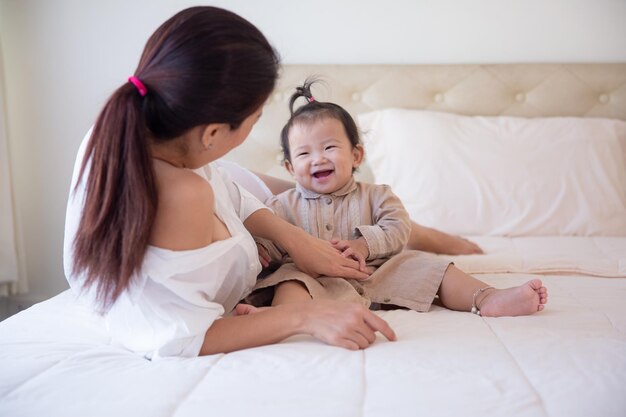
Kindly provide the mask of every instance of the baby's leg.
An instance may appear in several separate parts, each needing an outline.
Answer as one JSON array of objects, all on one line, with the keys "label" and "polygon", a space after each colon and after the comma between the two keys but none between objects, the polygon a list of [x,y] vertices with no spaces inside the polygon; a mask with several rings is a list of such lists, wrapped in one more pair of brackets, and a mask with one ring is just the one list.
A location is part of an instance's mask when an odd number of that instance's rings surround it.
[{"label": "baby's leg", "polygon": [[307,301],[311,300],[311,297],[304,284],[299,281],[292,280],[290,281],[286,281],[279,284],[275,287],[275,291],[272,303],[273,306],[289,303]]},{"label": "baby's leg", "polygon": [[[492,317],[529,315],[542,310],[547,302],[547,290],[539,279],[533,279],[520,286],[503,289],[488,289],[477,294],[475,302],[482,316]],[[455,310],[464,311],[470,311],[472,307],[473,296],[480,289],[488,287],[485,283],[463,272],[451,265],[447,270],[440,286],[438,294],[441,302],[445,307]]]}]

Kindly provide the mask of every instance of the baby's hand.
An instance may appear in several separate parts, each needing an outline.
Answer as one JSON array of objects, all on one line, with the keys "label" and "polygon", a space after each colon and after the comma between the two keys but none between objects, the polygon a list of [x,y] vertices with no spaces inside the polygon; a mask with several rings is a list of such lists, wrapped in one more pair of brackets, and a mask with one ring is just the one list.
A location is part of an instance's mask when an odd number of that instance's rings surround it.
[{"label": "baby's hand", "polygon": [[366,272],[365,262],[369,254],[369,249],[365,240],[362,236],[355,240],[342,240],[334,238],[330,241],[331,245],[342,253],[342,256],[354,259],[359,262],[359,271]]},{"label": "baby's hand", "polygon": [[256,244],[257,246],[259,256],[259,260],[261,264],[263,269],[267,268],[271,262],[271,258],[268,252],[265,247],[264,247],[257,242]]}]

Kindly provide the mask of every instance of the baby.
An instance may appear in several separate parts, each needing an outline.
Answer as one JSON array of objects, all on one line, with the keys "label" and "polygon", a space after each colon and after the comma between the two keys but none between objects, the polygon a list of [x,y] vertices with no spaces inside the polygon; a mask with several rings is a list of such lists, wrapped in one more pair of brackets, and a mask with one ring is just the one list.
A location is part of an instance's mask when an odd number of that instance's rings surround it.
[{"label": "baby", "polygon": [[[355,181],[353,174],[363,161],[364,151],[354,119],[341,107],[332,103],[316,101],[311,93],[311,81],[307,80],[292,96],[290,102],[291,117],[281,132],[281,143],[284,156],[284,165],[296,181],[296,187],[269,199],[266,203],[276,214],[313,235],[326,240],[344,255],[358,260],[362,269],[370,274],[366,280],[351,280],[335,277],[312,277],[298,270],[281,249],[267,241],[257,240],[261,260],[265,267],[274,260],[282,265],[270,275],[258,281],[253,292],[246,300],[256,305],[273,305],[322,298],[361,303],[371,308],[390,306],[407,308],[427,312],[437,295],[445,307],[489,316],[526,315],[542,310],[547,300],[547,290],[537,278],[521,286],[502,290],[497,290],[455,268],[449,261],[419,251],[403,250],[408,240],[411,226],[409,216],[399,199],[394,195],[389,186],[360,183]],[[308,102],[294,111],[294,102],[302,96]]]}]

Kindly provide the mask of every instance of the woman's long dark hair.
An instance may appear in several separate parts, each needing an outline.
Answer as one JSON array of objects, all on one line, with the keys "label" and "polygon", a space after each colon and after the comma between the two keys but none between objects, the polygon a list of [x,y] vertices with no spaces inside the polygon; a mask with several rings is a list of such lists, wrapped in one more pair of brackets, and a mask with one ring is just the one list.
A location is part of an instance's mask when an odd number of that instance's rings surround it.
[{"label": "woman's long dark hair", "polygon": [[178,137],[196,126],[213,123],[228,123],[234,130],[264,102],[274,88],[279,65],[277,53],[258,29],[246,20],[229,11],[212,7],[193,7],[180,12],[161,25],[148,41],[134,75],[145,85],[147,92],[143,97],[132,83],[126,83],[114,92],[99,115],[86,149],[77,186],[89,165],[83,210],[73,248],[73,274],[83,274],[85,287],[96,286],[96,294],[103,310],[107,310],[130,284],[131,277],[141,268],[157,209],[157,192],[150,150],[151,143],[162,143]]}]

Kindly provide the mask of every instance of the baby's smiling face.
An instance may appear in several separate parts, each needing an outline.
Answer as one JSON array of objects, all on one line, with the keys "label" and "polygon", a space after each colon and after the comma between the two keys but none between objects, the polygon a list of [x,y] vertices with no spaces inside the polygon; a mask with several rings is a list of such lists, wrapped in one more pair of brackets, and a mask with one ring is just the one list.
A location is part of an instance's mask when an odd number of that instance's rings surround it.
[{"label": "baby's smiling face", "polygon": [[363,159],[364,153],[362,145],[352,146],[343,125],[339,120],[329,117],[294,124],[289,131],[290,162],[286,160],[285,165],[296,181],[304,188],[320,194],[328,194],[339,190],[352,178],[353,170],[359,166]]}]

